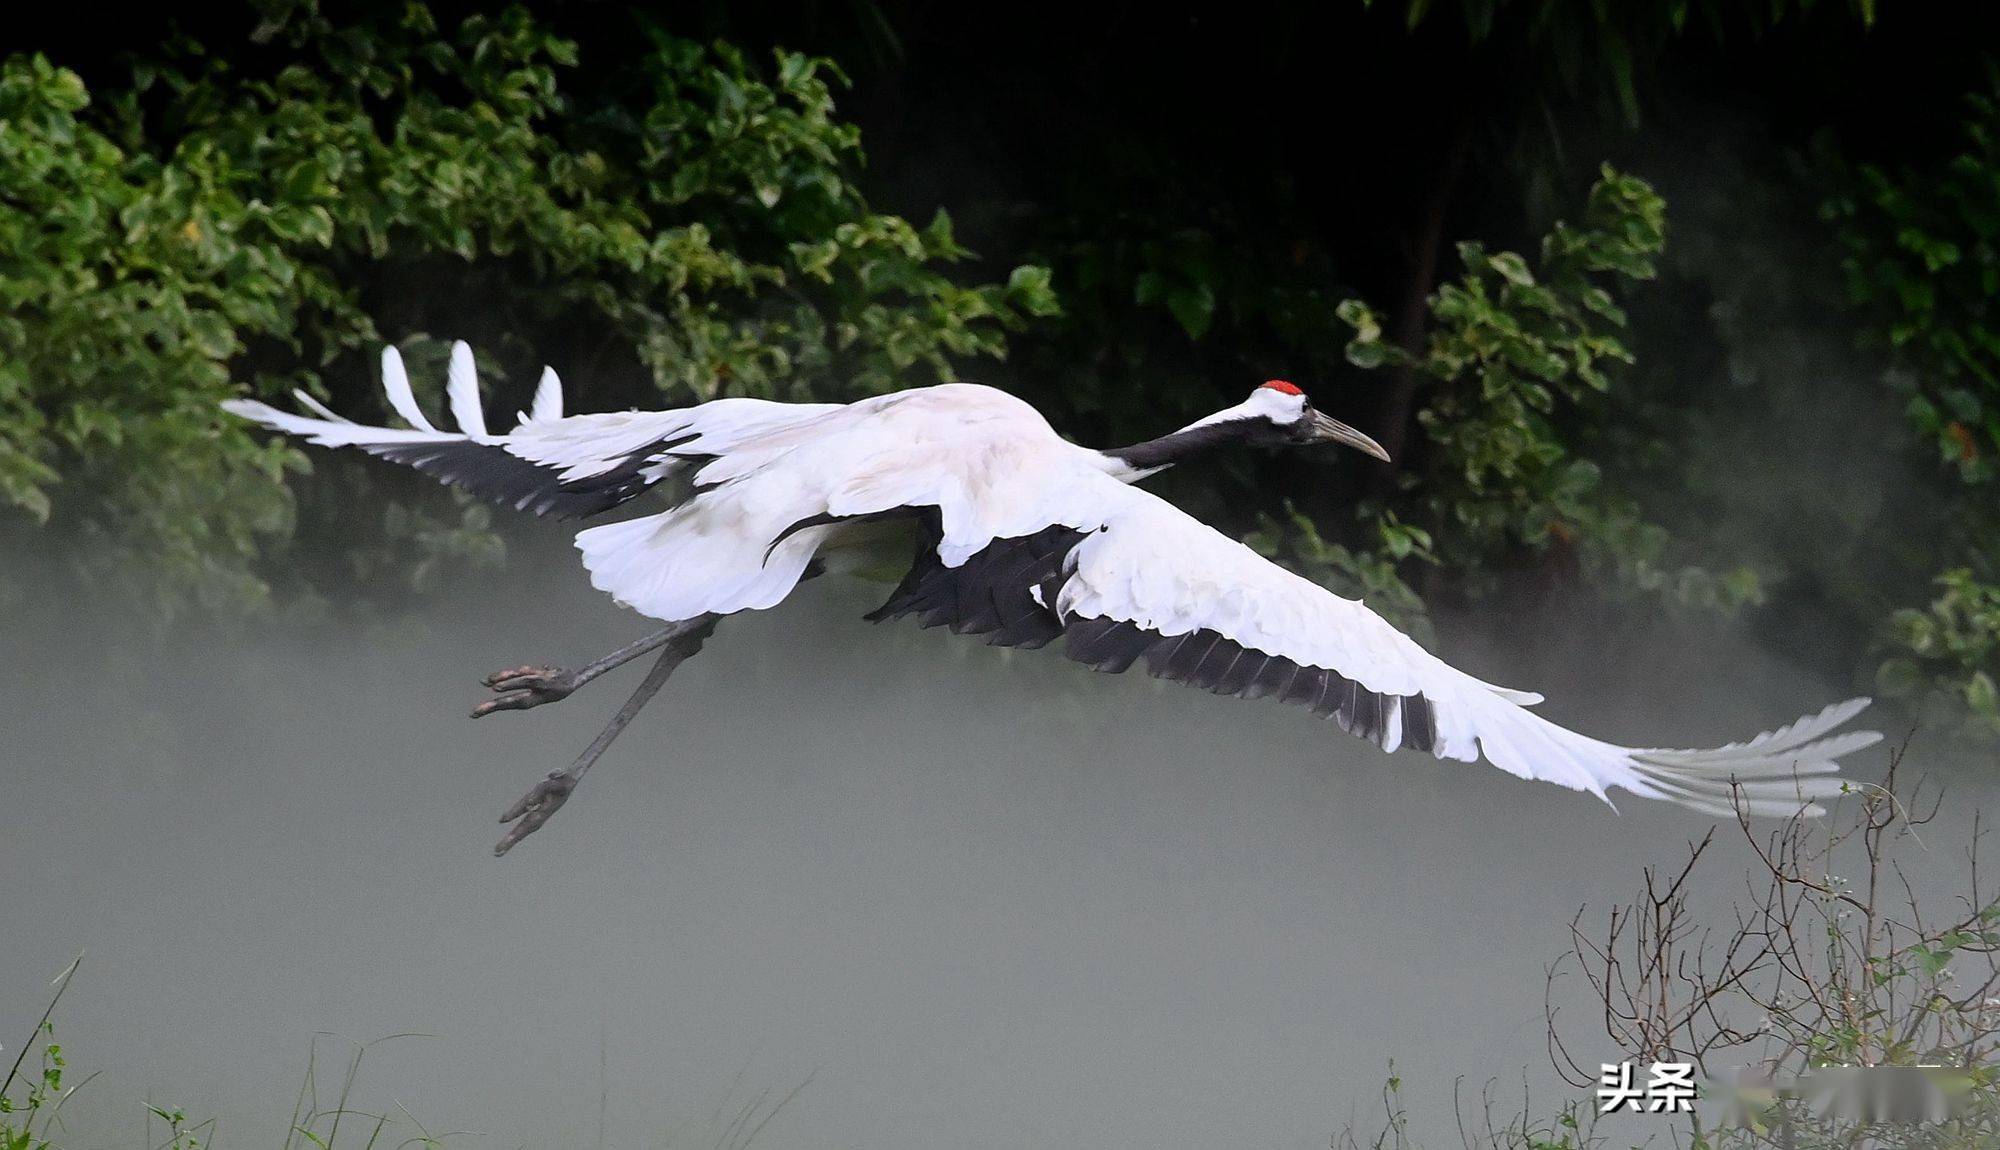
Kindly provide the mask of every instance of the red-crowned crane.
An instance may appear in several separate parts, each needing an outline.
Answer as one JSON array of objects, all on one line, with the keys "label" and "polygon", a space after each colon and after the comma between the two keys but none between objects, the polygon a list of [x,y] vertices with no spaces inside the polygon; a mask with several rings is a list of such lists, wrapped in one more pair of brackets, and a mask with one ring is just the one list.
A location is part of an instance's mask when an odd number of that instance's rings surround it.
[{"label": "red-crowned crane", "polygon": [[500,854],[545,823],[604,749],[726,614],[775,606],[814,568],[816,556],[903,522],[917,533],[916,561],[872,620],[909,616],[1006,646],[1039,647],[1061,638],[1068,657],[1113,673],[1142,662],[1150,674],[1231,695],[1300,704],[1389,752],[1406,746],[1442,759],[1485,760],[1511,773],[1605,796],[1614,787],[1710,813],[1791,814],[1841,790],[1837,758],[1878,741],[1875,731],[1834,732],[1868,704],[1856,698],[1750,740],[1706,751],[1619,747],[1560,727],[1528,710],[1541,696],[1491,685],[1444,663],[1365,607],[1292,573],[1131,483],[1218,446],[1343,444],[1387,460],[1373,439],[1315,409],[1296,385],[1272,379],[1241,402],[1158,439],[1104,452],[1068,443],[1027,403],[991,387],[960,383],[918,388],[844,404],[797,404],[729,397],[678,410],[565,416],[558,377],[546,369],[528,413],[505,435],[486,429],[470,348],[461,341],[452,348],[446,396],[459,431],[438,430],[418,406],[396,349],[382,353],[384,390],[407,429],[358,425],[299,393],[311,415],[289,414],[252,400],[227,402],[229,412],[324,446],[354,446],[516,509],[561,517],[597,516],[664,484],[679,497],[669,509],[583,530],[575,539],[596,588],[668,626],[577,670],[522,666],[485,679],[495,693],[474,716],[556,702],[615,666],[665,648],[640,687],[572,767],[552,773],[507,811]]}]

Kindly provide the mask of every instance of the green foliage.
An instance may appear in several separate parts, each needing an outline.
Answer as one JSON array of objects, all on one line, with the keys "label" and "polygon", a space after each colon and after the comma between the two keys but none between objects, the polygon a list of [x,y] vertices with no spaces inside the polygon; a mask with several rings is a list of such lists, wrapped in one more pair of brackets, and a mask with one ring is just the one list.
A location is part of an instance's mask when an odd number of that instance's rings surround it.
[{"label": "green foliage", "polygon": [[[1535,261],[1475,244],[1460,245],[1463,272],[1430,301],[1431,331],[1423,356],[1413,360],[1387,336],[1385,319],[1366,303],[1332,294],[1333,272],[1302,242],[1287,253],[1259,252],[1224,212],[1202,227],[1167,228],[1160,220],[1120,215],[1120,227],[1060,246],[1069,315],[1056,397],[1076,410],[1111,414],[1110,439],[1150,433],[1116,418],[1133,409],[1191,415],[1215,398],[1208,374],[1252,371],[1227,357],[1228,346],[1276,347],[1297,379],[1332,375],[1338,365],[1324,361],[1328,326],[1347,324],[1346,360],[1363,368],[1413,367],[1429,382],[1416,414],[1427,440],[1388,501],[1369,510],[1356,532],[1323,538],[1327,500],[1304,500],[1281,520],[1261,519],[1251,539],[1264,553],[1415,628],[1427,627],[1420,598],[1404,580],[1413,559],[1474,588],[1490,580],[1503,557],[1520,549],[1573,549],[1614,591],[1724,613],[1762,600],[1762,582],[1748,565],[1715,571],[1680,559],[1684,546],[1604,481],[1596,462],[1578,453],[1579,425],[1599,414],[1615,368],[1632,360],[1621,338],[1626,318],[1611,291],[1619,282],[1650,278],[1664,239],[1664,204],[1642,181],[1607,171],[1588,197],[1580,225],[1555,225]],[[1188,345],[1185,353],[1156,357],[1148,352],[1158,342]],[[1409,545],[1405,530],[1422,531],[1423,547]]]},{"label": "green foliage", "polygon": [[[147,1103],[146,1107],[148,1122],[147,1144],[157,1150],[200,1150],[206,1143],[204,1137],[213,1133],[214,1120],[191,1124],[184,1110],[178,1107],[165,1107]],[[156,1135],[152,1125],[156,1120],[165,1126],[164,1137]]]},{"label": "green foliage", "polygon": [[1891,170],[1870,163],[1851,168],[1830,150],[1822,152],[1840,189],[1822,206],[1822,215],[1837,228],[1848,300],[1867,321],[1863,341],[1886,353],[1896,368],[1891,381],[1908,393],[1908,411],[1915,433],[1968,484],[1990,484],[2000,471],[2000,300],[2000,76],[1992,92],[1967,96],[1963,151],[1932,167]]},{"label": "green foliage", "polygon": [[1189,340],[1199,341],[1207,334],[1214,322],[1217,304],[1216,283],[1220,252],[1212,234],[1200,229],[1183,229],[1172,235],[1138,244],[1137,252],[1142,268],[1133,279],[1133,302],[1142,307],[1164,307]]},{"label": "green foliage", "polygon": [[[835,106],[846,79],[830,60],[694,42],[640,25],[609,59],[579,60],[579,47],[516,7],[440,26],[423,5],[343,7],[336,21],[311,0],[260,0],[253,45],[172,39],[85,84],[60,61],[22,53],[0,61],[0,544],[58,550],[100,591],[146,602],[160,619],[193,610],[304,609],[420,591],[503,555],[487,511],[397,474],[302,451],[215,414],[216,401],[244,390],[276,399],[298,386],[362,418],[381,412],[370,358],[394,339],[426,378],[441,335],[473,338],[489,380],[554,361],[594,407],[683,403],[725,394],[838,400],[942,377],[1032,327],[1031,362],[1010,381],[1084,442],[1142,439],[1271,373],[1324,390],[1347,370],[1329,331],[1348,324],[1347,362],[1418,380],[1410,451],[1353,522],[1354,470],[1330,461],[1226,459],[1157,482],[1227,530],[1253,526],[1252,488],[1281,477],[1298,506],[1258,532],[1273,555],[1408,622],[1423,617],[1413,588],[1485,590],[1523,553],[1583,566],[1616,595],[1726,613],[1762,601],[1769,581],[1815,588],[1842,630],[1867,633],[1943,566],[1990,574],[2000,529],[1989,505],[2000,445],[2000,337],[1994,334],[2000,88],[1969,102],[1960,146],[1938,163],[1832,165],[1836,193],[1825,202],[1873,362],[1885,362],[1920,442],[1967,498],[1915,524],[1903,552],[1850,563],[1840,530],[1874,531],[1851,487],[1807,503],[1804,523],[1773,513],[1809,484],[1764,483],[1755,509],[1693,473],[1754,441],[1680,388],[1717,349],[1768,423],[1818,399],[1785,338],[1738,304],[1762,292],[1811,310],[1810,273],[1669,285],[1714,321],[1654,344],[1655,303],[1639,314],[1648,346],[1626,324],[1626,289],[1652,276],[1665,239],[1661,199],[1641,181],[1607,170],[1581,209],[1535,248],[1469,243],[1432,298],[1415,358],[1397,346],[1417,316],[1386,321],[1342,284],[1377,283],[1376,251],[1280,162],[1262,191],[1242,181],[1176,181],[1168,145],[1121,140],[1136,178],[1077,176],[1021,236],[1061,274],[1033,263],[971,278],[946,273],[969,257],[948,216],[910,219],[874,211],[860,193],[861,139]],[[1486,164],[1510,132],[1576,130],[1578,99],[1627,124],[1671,43],[1770,31],[1804,17],[1870,26],[1871,3],[1699,1],[1572,9],[1543,0],[1407,1],[1358,23],[1460,43],[1469,60],[1529,52],[1536,63],[1433,143],[1446,172],[1416,227],[1446,226],[1474,195],[1505,213],[1570,182],[1547,156]],[[1884,678],[1915,697],[1982,700],[2000,657],[1975,645],[1946,658],[1911,655],[1896,623]],[[1675,252],[1743,248],[1680,212]],[[339,554],[332,587],[320,566],[289,561],[312,550]],[[1784,532],[1834,541],[1801,563]]]},{"label": "green foliage", "polygon": [[508,313],[499,334],[563,331],[585,316],[642,365],[671,403],[731,394],[839,398],[894,388],[912,371],[942,378],[955,357],[1003,355],[1005,330],[1056,310],[1046,270],[1021,266],[1004,283],[960,287],[936,268],[967,256],[942,212],[925,228],[870,210],[852,183],[858,134],[835,116],[828,63],[781,50],[768,77],[735,48],[658,36],[629,81],[638,94],[613,109],[584,108],[564,95],[558,80],[577,65],[576,49],[515,8],[441,31],[420,4],[381,24],[337,25],[308,4],[271,8],[259,36],[284,39],[295,62],[268,76],[244,74],[195,43],[176,43],[135,67],[130,87],[90,94],[76,75],[39,56],[10,56],[0,67],[0,504],[88,539],[86,569],[171,612],[189,606],[263,606],[269,595],[257,557],[294,526],[284,476],[305,471],[304,455],[215,411],[243,383],[262,396],[302,387],[324,396],[370,378],[363,354],[411,328],[383,331],[383,314],[465,319],[466,303],[415,298],[432,263],[469,286],[493,276]]},{"label": "green foliage", "polygon": [[[49,1134],[61,1105],[78,1086],[64,1084],[67,1062],[62,1046],[55,1041],[53,1015],[82,961],[81,955],[54,980],[54,989],[47,1006],[27,1041],[21,1044],[4,1077],[0,1077],[0,1150],[46,1150],[50,1147]],[[26,1071],[31,1053],[39,1065]]]},{"label": "green foliage", "polygon": [[1832,147],[1821,148],[1823,175],[1836,189],[1820,208],[1840,244],[1847,300],[1863,324],[1857,341],[1887,364],[1882,378],[1902,397],[1915,441],[1959,482],[1960,491],[1947,499],[1955,529],[1948,561],[1958,564],[1936,577],[1941,595],[1926,608],[1898,610],[1886,627],[1891,656],[1877,672],[1885,692],[1923,701],[1926,710],[1962,717],[1965,731],[2000,737],[2000,705],[1993,685],[2000,674],[2000,585],[1981,578],[2000,536],[1990,498],[2000,471],[2000,254],[2000,74],[1993,74],[1988,91],[1967,96],[1961,150],[1936,164],[1924,166],[1849,165]]},{"label": "green foliage", "polygon": [[1924,711],[1961,718],[1969,733],[2000,738],[2000,692],[1996,692],[1994,668],[2000,667],[2000,586],[1979,580],[1969,568],[1955,568],[1936,577],[1939,594],[1925,609],[1907,608],[1896,611],[1889,622],[1885,643],[1892,653],[1882,664],[1877,677],[1884,694],[1917,702]]},{"label": "green foliage", "polygon": [[1363,300],[1344,301],[1338,315],[1352,329],[1347,358],[1358,367],[1407,366],[1432,382],[1416,417],[1427,438],[1424,465],[1403,475],[1405,517],[1427,526],[1438,540],[1437,559],[1456,572],[1480,572],[1510,549],[1574,546],[1585,561],[1627,590],[1724,611],[1761,599],[1756,573],[1743,569],[1719,573],[1670,562],[1671,540],[1662,528],[1644,521],[1635,503],[1606,490],[1598,464],[1577,454],[1569,421],[1589,413],[1612,387],[1612,369],[1634,360],[1620,336],[1628,321],[1608,285],[1650,279],[1665,241],[1665,204],[1644,181],[1606,168],[1590,191],[1580,225],[1557,223],[1544,239],[1535,264],[1515,252],[1489,252],[1481,243],[1460,243],[1461,276],[1442,286],[1430,301],[1431,328],[1423,351],[1415,356],[1387,340],[1381,318]]},{"label": "green foliage", "polygon": [[1039,401],[1078,420],[1096,422],[1091,434],[1107,441],[1129,441],[1158,434],[1162,423],[1195,418],[1214,410],[1220,395],[1259,379],[1267,359],[1304,380],[1339,363],[1326,349],[1324,336],[1338,302],[1333,271],[1321,254],[1302,242],[1279,249],[1263,244],[1228,205],[1186,205],[1169,212],[1144,212],[1118,207],[1105,218],[1090,216],[1056,222],[1044,243],[1063,285],[1064,322],[1036,345],[1033,364]]},{"label": "green foliage", "polygon": [[40,1064],[35,1072],[21,1076],[18,1063],[7,1084],[10,1091],[18,1080],[22,1085],[18,1093],[0,1093],[0,1150],[44,1150],[51,1145],[47,1138],[48,1127],[65,1094],[63,1083],[66,1062],[60,1044],[54,1041],[54,1025],[45,1018],[29,1044],[35,1049]]}]

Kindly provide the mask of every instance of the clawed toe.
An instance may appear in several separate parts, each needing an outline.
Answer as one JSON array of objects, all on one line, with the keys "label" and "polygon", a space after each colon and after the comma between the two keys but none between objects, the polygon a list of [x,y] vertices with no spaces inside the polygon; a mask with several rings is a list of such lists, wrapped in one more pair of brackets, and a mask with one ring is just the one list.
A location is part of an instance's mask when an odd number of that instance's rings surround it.
[{"label": "clawed toe", "polygon": [[565,698],[579,686],[574,672],[565,669],[542,666],[523,666],[491,673],[482,680],[483,684],[496,693],[495,697],[479,704],[470,713],[475,718],[505,710],[523,710]]},{"label": "clawed toe", "polygon": [[556,678],[565,673],[561,669],[544,666],[525,665],[518,667],[494,672],[482,678],[482,683],[489,688],[500,689],[524,686]]},{"label": "clawed toe", "polygon": [[572,772],[558,771],[550,774],[508,808],[501,817],[501,824],[513,823],[494,847],[494,856],[503,856],[523,839],[537,831],[557,811],[562,807],[576,787],[578,778]]}]

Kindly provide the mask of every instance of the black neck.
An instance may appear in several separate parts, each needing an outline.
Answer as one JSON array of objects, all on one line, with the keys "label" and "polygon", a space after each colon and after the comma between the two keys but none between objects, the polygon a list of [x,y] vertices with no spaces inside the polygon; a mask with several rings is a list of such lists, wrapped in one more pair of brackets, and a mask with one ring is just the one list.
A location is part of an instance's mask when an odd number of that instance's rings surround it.
[{"label": "black neck", "polygon": [[1130,446],[1105,450],[1103,454],[1119,460],[1135,470],[1150,470],[1166,467],[1223,445],[1242,442],[1251,437],[1260,421],[1248,419],[1233,419],[1177,431],[1171,434]]}]

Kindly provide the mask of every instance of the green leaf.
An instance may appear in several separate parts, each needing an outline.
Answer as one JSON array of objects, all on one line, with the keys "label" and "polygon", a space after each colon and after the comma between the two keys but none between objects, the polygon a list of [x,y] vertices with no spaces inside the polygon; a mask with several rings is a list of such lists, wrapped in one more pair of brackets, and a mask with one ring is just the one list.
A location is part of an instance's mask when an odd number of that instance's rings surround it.
[{"label": "green leaf", "polygon": [[1169,311],[1190,339],[1198,341],[1207,333],[1213,320],[1216,306],[1216,297],[1211,286],[1204,282],[1186,286],[1177,286],[1167,293],[1167,303]]},{"label": "green leaf", "polygon": [[1053,317],[1061,314],[1060,300],[1053,287],[1051,269],[1038,265],[1020,265],[1009,274],[1006,289],[1011,302],[1026,313],[1036,317]]},{"label": "green leaf", "polygon": [[1354,329],[1353,339],[1358,342],[1374,342],[1382,337],[1383,329],[1378,316],[1366,303],[1358,299],[1349,298],[1342,301],[1336,306],[1336,317]]},{"label": "green leaf", "polygon": [[1995,679],[1985,671],[1981,670],[1972,673],[1965,688],[1966,704],[1974,714],[1989,717],[2000,717],[2000,691],[1996,691]]},{"label": "green leaf", "polygon": [[1535,282],[1534,276],[1521,256],[1512,252],[1500,252],[1486,259],[1487,265],[1508,282],[1520,286],[1532,286]]}]

